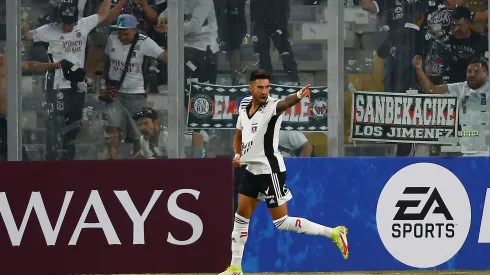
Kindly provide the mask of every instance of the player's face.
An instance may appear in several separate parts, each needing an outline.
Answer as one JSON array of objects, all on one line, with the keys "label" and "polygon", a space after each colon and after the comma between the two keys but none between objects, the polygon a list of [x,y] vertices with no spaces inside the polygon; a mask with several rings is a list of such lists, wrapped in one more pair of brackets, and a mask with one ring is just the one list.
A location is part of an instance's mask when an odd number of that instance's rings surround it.
[{"label": "player's face", "polygon": [[159,120],[154,120],[150,118],[140,118],[137,123],[138,129],[144,137],[145,139],[149,140],[153,139],[156,135],[158,131],[160,124],[159,125]]},{"label": "player's face", "polygon": [[267,79],[258,79],[250,83],[250,90],[252,94],[253,101],[260,104],[261,105],[266,103],[269,95],[270,89],[270,81]]},{"label": "player's face", "polygon": [[459,19],[455,19],[453,18],[452,20],[451,27],[453,34],[454,37],[457,38],[464,38],[465,34],[466,34],[469,32],[471,23],[470,24],[469,20]]},{"label": "player's face", "polygon": [[125,30],[119,30],[118,33],[118,38],[121,42],[123,44],[129,44],[133,41],[136,30],[134,29],[129,29]]},{"label": "player's face", "polygon": [[483,86],[488,80],[488,72],[485,67],[481,66],[481,64],[475,63],[477,64],[472,64],[468,65],[467,71],[466,78],[468,85],[471,89],[477,89]]},{"label": "player's face", "polygon": [[75,24],[62,24],[62,28],[63,32],[67,33],[72,32],[75,26]]}]

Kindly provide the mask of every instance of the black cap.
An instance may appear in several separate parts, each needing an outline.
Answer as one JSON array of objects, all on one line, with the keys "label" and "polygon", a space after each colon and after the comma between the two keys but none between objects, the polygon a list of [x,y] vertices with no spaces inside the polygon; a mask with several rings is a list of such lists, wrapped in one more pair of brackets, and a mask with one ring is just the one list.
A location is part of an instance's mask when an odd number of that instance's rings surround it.
[{"label": "black cap", "polygon": [[66,24],[74,24],[78,22],[78,8],[76,5],[70,4],[62,4],[58,9],[58,17],[60,22]]},{"label": "black cap", "polygon": [[463,6],[458,6],[458,7],[454,9],[452,14],[452,18],[457,19],[463,19],[473,21],[474,14],[467,8]]},{"label": "black cap", "polygon": [[142,118],[150,118],[154,120],[158,119],[158,113],[153,109],[148,107],[144,107],[146,108],[143,108],[139,111],[134,114],[133,117],[134,120],[138,120]]},{"label": "black cap", "polygon": [[71,82],[83,82],[85,79],[85,73],[84,69],[78,66],[67,60],[63,60],[61,66],[63,73],[64,77]]}]

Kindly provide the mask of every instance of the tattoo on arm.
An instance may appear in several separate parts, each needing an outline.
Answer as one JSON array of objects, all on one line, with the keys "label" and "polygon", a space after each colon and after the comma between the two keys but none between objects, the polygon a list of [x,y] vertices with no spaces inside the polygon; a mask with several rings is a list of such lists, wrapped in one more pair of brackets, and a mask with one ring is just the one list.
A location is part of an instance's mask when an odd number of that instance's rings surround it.
[{"label": "tattoo on arm", "polygon": [[296,93],[294,93],[287,96],[287,97],[281,100],[277,103],[276,109],[276,113],[279,115],[289,108],[290,108],[295,105],[301,101],[301,99],[299,99]]}]

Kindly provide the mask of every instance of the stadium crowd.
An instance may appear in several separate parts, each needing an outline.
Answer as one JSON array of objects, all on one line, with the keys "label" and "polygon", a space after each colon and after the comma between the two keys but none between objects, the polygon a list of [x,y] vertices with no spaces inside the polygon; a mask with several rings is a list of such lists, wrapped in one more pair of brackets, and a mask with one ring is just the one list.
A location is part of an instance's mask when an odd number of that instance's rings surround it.
[{"label": "stadium crowd", "polygon": [[[168,67],[167,38],[168,19],[167,0],[45,0],[24,4],[22,33],[24,51],[23,60],[32,66],[23,66],[24,123],[25,160],[119,159],[128,158],[165,158],[167,154],[166,104]],[[357,90],[404,93],[408,90],[423,90],[413,58],[420,55],[424,73],[435,86],[467,81],[468,66],[476,60],[488,60],[488,3],[459,0],[344,0],[345,6],[355,14],[366,15],[364,22],[346,22],[346,78]],[[327,26],[317,14],[325,14],[326,1],[294,0],[185,0],[184,46],[185,78],[216,85],[246,85],[248,72],[256,66],[272,73],[274,83],[286,86],[298,86],[310,83],[314,86],[326,86],[326,38],[321,36]],[[185,132],[186,156],[190,158],[233,156],[232,143],[233,130],[193,129]],[[327,156],[326,132],[307,132],[283,130],[280,135],[279,146],[285,157]],[[395,150],[388,144],[358,144],[352,147],[346,131],[346,155],[438,155],[437,146],[420,146],[415,150],[411,144],[398,145]],[[6,96],[6,58],[2,55],[0,66],[0,161],[7,157]],[[349,129],[351,107],[346,99],[345,129]],[[45,64],[57,64],[55,68]]]}]

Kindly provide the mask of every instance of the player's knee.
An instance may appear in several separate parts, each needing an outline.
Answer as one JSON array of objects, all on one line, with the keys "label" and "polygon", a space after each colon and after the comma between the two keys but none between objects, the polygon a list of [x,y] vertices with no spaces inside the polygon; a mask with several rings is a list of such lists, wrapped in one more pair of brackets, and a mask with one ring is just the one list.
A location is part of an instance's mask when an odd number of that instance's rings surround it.
[{"label": "player's knee", "polygon": [[289,230],[289,225],[291,218],[287,215],[283,217],[273,221],[274,224],[277,229],[281,230],[285,230],[285,231]]},{"label": "player's knee", "polygon": [[287,231],[293,231],[298,233],[303,234],[306,232],[305,223],[308,221],[302,218],[285,216],[281,218],[273,221],[277,229]]}]

